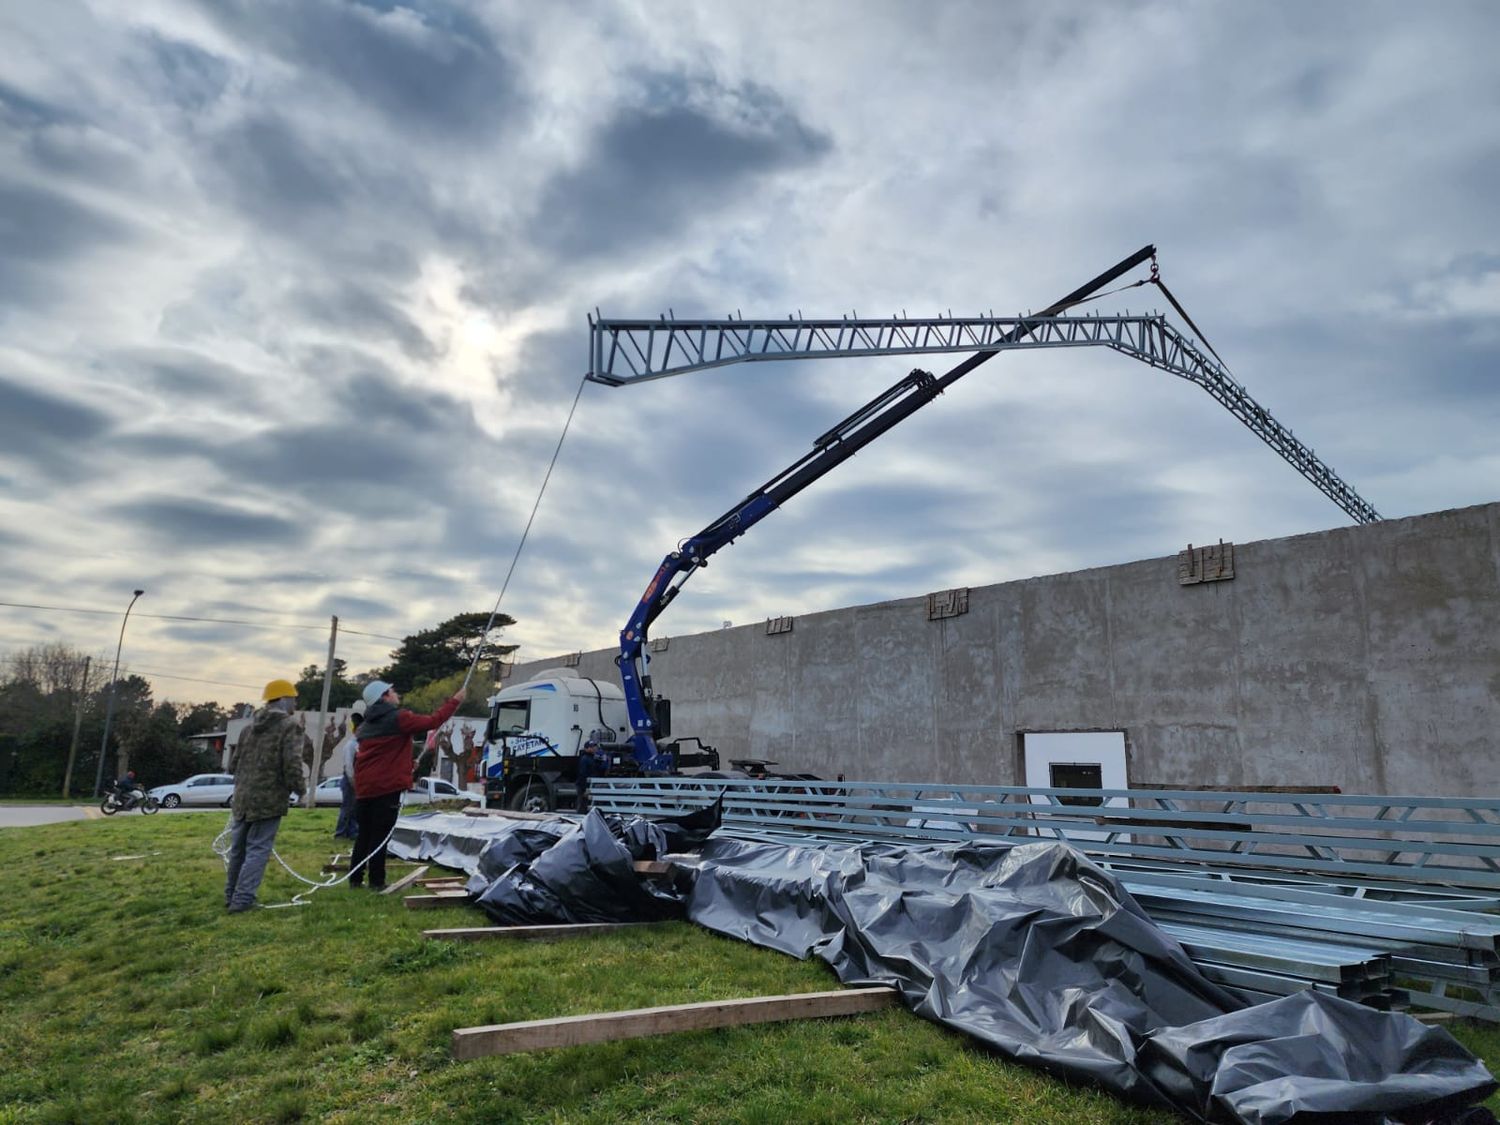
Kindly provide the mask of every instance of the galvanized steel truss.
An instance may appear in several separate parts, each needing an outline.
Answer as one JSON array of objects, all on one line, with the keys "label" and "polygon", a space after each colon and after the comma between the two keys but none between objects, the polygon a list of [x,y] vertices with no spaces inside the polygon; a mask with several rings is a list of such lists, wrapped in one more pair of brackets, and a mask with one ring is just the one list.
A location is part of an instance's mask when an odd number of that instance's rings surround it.
[{"label": "galvanized steel truss", "polygon": [[[1252,397],[1222,366],[1174,329],[1160,313],[1140,316],[960,317],[812,320],[612,320],[591,318],[589,380],[611,385],[640,382],[739,362],[883,356],[1097,346],[1107,347],[1199,385],[1359,524],[1379,521],[1378,512]],[[1018,340],[1006,339],[1020,329],[1028,333]]]},{"label": "galvanized steel truss", "polygon": [[1500,799],[1391,797],[1156,790],[1079,790],[677,777],[595,779],[590,798],[603,811],[651,815],[692,810],[723,796],[724,831],[739,836],[797,842],[919,844],[977,841],[1014,845],[1048,839],[1063,839],[1111,869],[1154,919],[1180,940],[1208,976],[1257,1000],[1310,986],[1386,1009],[1414,1004],[1500,1022],[1500,809]]}]

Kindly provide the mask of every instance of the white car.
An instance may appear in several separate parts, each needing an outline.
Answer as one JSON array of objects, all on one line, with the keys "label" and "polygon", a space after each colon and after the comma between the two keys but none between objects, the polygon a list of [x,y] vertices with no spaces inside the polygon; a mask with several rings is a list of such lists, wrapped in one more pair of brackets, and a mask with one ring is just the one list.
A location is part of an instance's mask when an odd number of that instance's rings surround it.
[{"label": "white car", "polygon": [[[417,780],[413,789],[403,794],[403,805],[428,804],[438,801],[461,801],[479,803],[480,799],[477,794],[458,788],[448,781],[428,777]],[[315,806],[339,806],[343,803],[339,776],[323,780],[315,789]]]},{"label": "white car", "polygon": [[[175,808],[182,806],[214,806],[229,807],[232,802],[235,787],[233,775],[224,774],[199,774],[175,784],[156,787],[150,790],[148,795],[156,798],[163,808]],[[293,792],[289,797],[289,805],[299,805],[299,795]]]},{"label": "white car", "polygon": [[164,808],[175,808],[181,806],[230,806],[234,791],[234,779],[232,775],[215,773],[194,775],[179,783],[155,787],[149,791],[149,795],[156,798]]},{"label": "white car", "polygon": [[459,788],[450,782],[432,777],[416,779],[413,787],[403,795],[403,804],[408,806],[416,804],[428,804],[438,801],[460,801],[478,804],[481,800],[478,794]]}]

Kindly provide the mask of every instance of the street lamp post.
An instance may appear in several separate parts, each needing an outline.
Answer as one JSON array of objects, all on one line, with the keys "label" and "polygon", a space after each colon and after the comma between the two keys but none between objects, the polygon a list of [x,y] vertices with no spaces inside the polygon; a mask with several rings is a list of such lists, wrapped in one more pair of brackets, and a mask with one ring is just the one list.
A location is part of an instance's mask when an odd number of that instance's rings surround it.
[{"label": "street lamp post", "polygon": [[124,616],[120,631],[107,705],[104,729],[97,771],[94,797],[102,796],[102,782],[104,765],[115,702],[119,667],[124,633],[130,612],[136,602],[146,591],[137,588]]}]

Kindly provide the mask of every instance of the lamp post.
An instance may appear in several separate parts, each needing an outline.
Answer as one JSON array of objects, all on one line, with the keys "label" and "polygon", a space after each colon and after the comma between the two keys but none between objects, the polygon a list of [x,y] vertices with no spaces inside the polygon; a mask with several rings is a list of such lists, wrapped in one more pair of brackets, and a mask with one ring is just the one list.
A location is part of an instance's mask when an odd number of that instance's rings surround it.
[{"label": "lamp post", "polygon": [[124,633],[130,612],[136,602],[146,591],[138,589],[133,592],[133,597],[122,620],[107,705],[106,716],[97,771],[94,797],[102,796],[102,780],[106,753],[115,702],[119,667]]}]

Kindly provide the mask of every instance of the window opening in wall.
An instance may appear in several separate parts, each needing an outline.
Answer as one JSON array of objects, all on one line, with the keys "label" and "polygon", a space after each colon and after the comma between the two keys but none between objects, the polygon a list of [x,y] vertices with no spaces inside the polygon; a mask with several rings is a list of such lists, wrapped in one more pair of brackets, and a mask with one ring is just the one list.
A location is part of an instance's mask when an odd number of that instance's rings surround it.
[{"label": "window opening in wall", "polygon": [[[1103,787],[1101,763],[1067,762],[1054,762],[1049,764],[1050,784],[1052,788],[1069,788],[1098,789]],[[1062,795],[1057,798],[1061,804],[1085,806],[1101,806],[1104,798],[1079,795]]]}]

